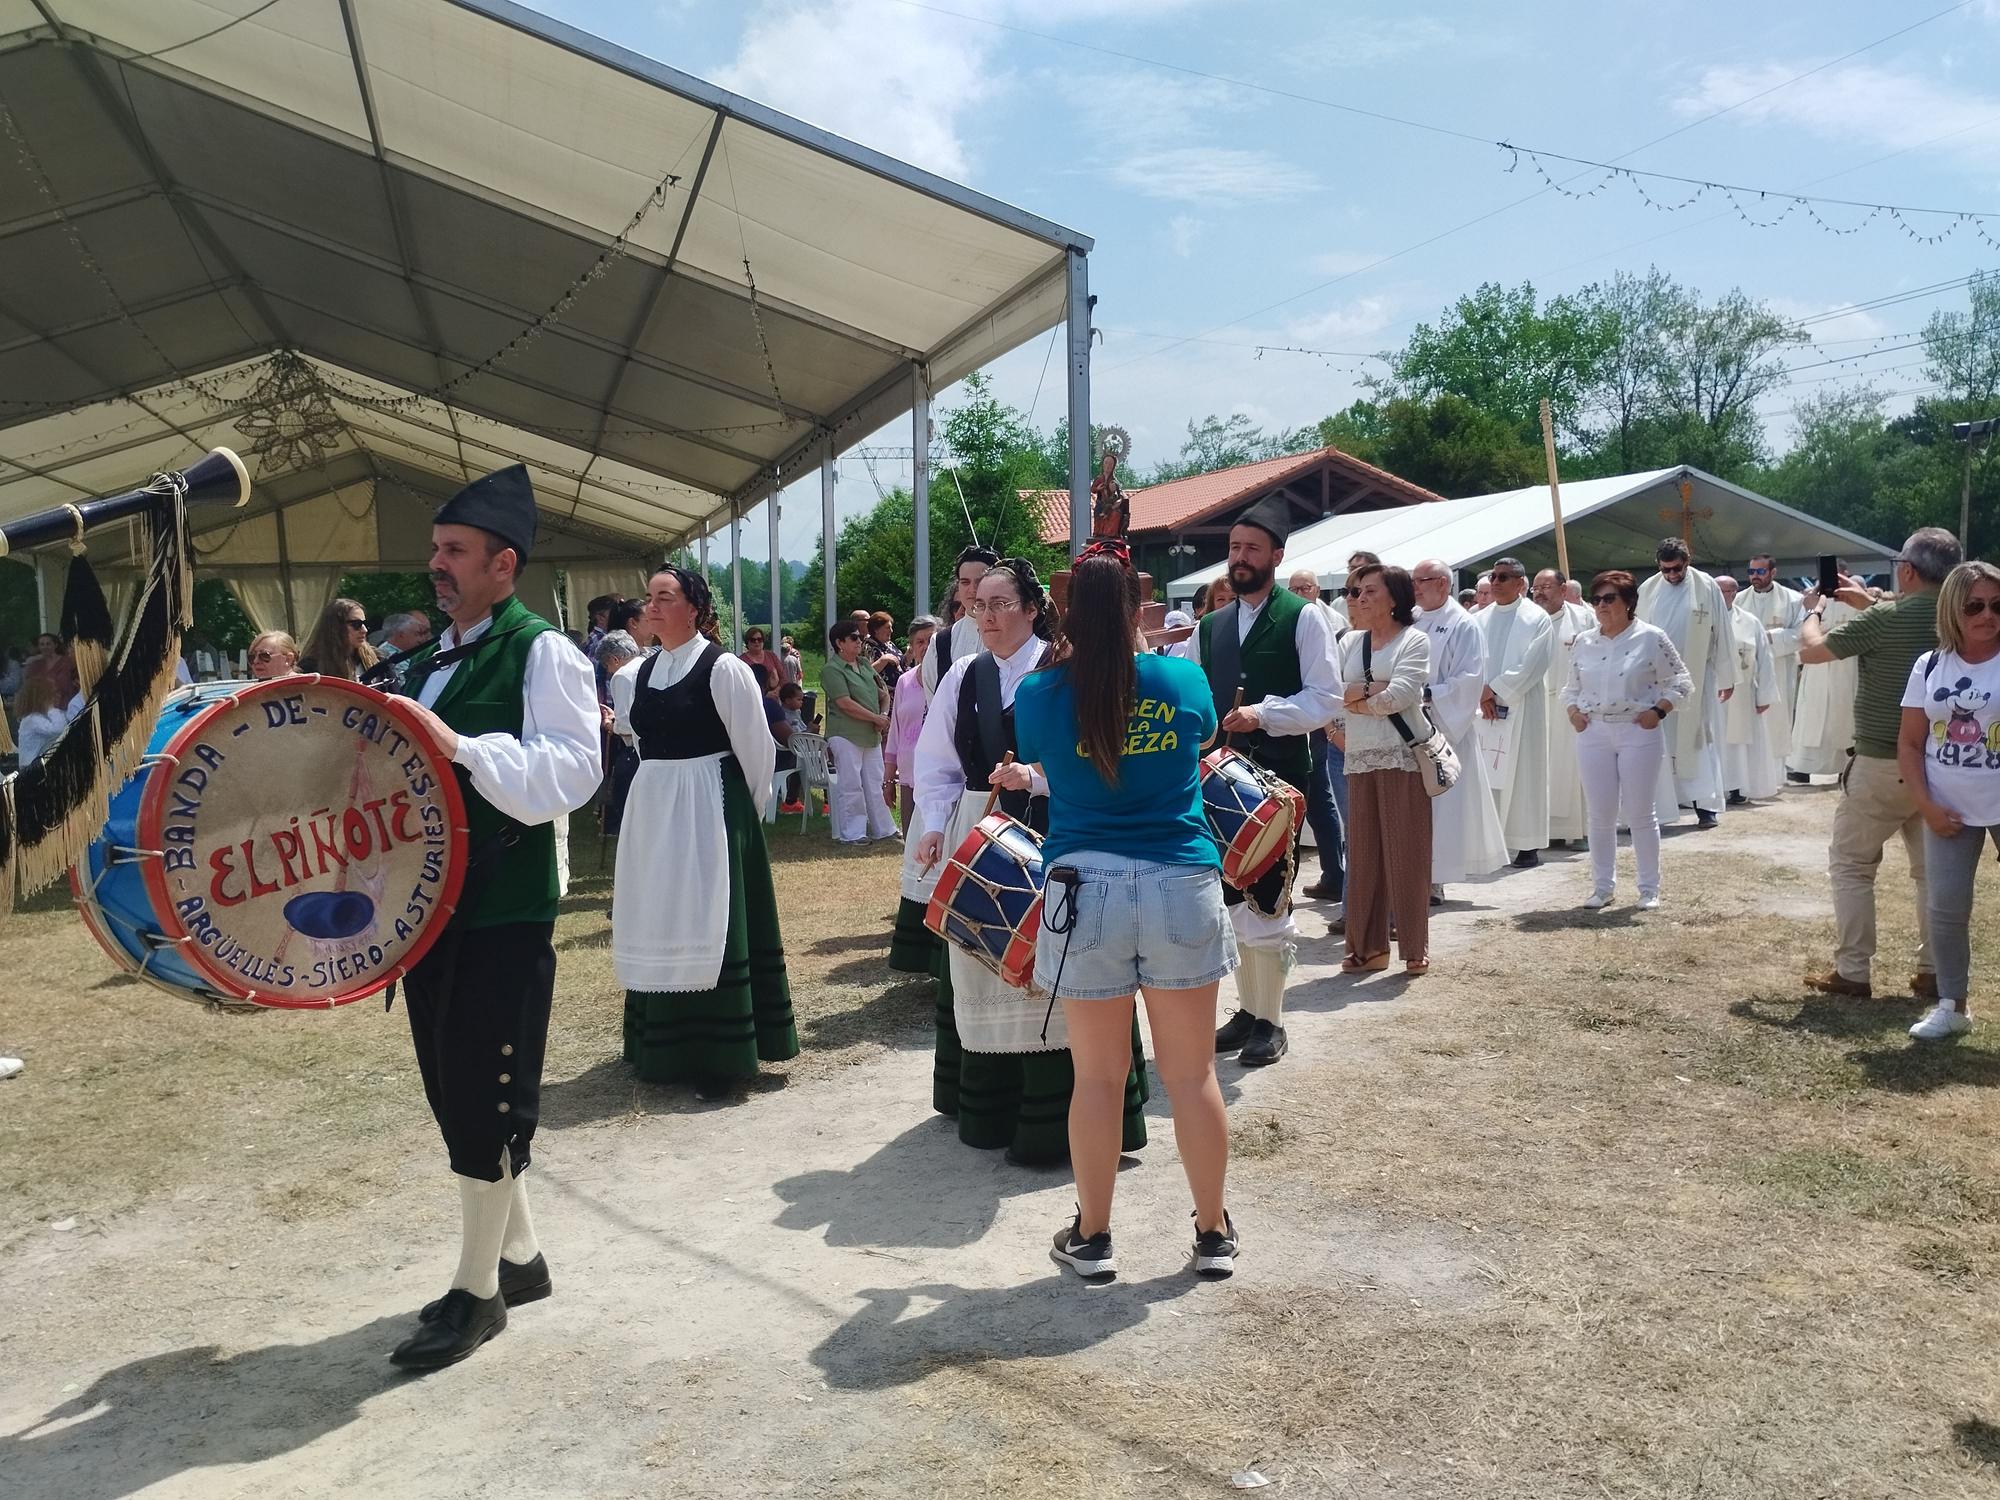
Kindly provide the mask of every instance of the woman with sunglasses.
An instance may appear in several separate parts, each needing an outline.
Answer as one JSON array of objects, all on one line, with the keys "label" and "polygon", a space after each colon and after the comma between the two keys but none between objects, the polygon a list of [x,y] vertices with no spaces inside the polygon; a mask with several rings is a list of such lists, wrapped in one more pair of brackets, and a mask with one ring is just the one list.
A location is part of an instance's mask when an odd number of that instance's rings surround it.
[{"label": "woman with sunglasses", "polygon": [[1663,630],[1635,618],[1639,597],[1638,584],[1627,570],[1598,573],[1587,592],[1598,625],[1578,638],[1561,700],[1577,738],[1577,756],[1586,799],[1593,890],[1583,906],[1598,911],[1613,899],[1618,825],[1622,821],[1631,829],[1641,910],[1658,907],[1660,888],[1660,823],[1657,803],[1666,741],[1660,725],[1673,711],[1685,707],[1694,692],[1692,679],[1670,637]]},{"label": "woman with sunglasses", "polygon": [[367,640],[368,623],[365,608],[352,598],[337,598],[327,607],[307,644],[299,664],[301,671],[358,681],[362,672],[376,663],[378,656]]},{"label": "woman with sunglasses", "polygon": [[290,635],[281,631],[270,631],[258,635],[250,644],[248,659],[251,680],[263,681],[295,675],[298,671],[299,651],[296,643]]},{"label": "woman with sunglasses", "polygon": [[1899,769],[1922,817],[1930,943],[1935,964],[1938,999],[1909,1032],[1918,1040],[1941,1040],[1969,1030],[1970,920],[1978,861],[1989,839],[2000,849],[2000,568],[1982,561],[1960,563],[1947,575],[1939,591],[1936,618],[1939,647],[1916,660],[1903,697],[1898,752]]}]

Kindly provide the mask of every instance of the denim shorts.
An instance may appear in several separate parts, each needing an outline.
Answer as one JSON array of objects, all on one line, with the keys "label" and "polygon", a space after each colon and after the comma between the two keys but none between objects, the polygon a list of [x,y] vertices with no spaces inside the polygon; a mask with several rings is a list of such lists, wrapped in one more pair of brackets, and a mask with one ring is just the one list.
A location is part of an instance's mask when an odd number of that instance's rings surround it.
[{"label": "denim shorts", "polygon": [[[1225,910],[1220,872],[1211,867],[1158,863],[1110,853],[1081,850],[1054,863],[1075,869],[1081,878],[1074,888],[1074,928],[1066,934],[1051,930],[1051,917],[1062,920],[1065,888],[1052,878],[1046,885],[1036,960],[1036,983],[1044,992],[1068,999],[1107,999],[1131,995],[1138,989],[1191,989],[1219,980],[1237,967],[1236,940]],[[1059,964],[1061,977],[1059,993],[1055,983]]]}]

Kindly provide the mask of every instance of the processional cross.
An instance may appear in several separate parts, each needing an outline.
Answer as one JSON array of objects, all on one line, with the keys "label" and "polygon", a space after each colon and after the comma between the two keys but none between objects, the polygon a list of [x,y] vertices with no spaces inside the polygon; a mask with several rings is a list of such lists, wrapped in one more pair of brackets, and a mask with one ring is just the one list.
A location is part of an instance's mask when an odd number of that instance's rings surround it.
[{"label": "processional cross", "polygon": [[1661,520],[1679,525],[1679,532],[1682,542],[1692,550],[1694,521],[1713,519],[1715,513],[1712,507],[1693,508],[1691,501],[1692,483],[1685,475],[1679,482],[1680,506],[1676,509],[1672,508],[1662,509],[1658,513]]}]

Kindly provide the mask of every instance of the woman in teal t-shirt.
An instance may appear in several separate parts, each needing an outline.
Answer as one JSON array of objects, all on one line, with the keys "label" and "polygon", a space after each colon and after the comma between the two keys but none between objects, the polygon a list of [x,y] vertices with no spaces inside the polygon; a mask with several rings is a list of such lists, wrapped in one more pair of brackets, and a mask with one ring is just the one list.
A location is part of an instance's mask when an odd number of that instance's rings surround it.
[{"label": "woman in teal t-shirt", "polygon": [[1159,1071],[1170,1098],[1176,1138],[1195,1203],[1195,1270],[1210,1277],[1232,1274],[1237,1237],[1224,1205],[1228,1125],[1213,1065],[1218,982],[1236,967],[1235,940],[1223,906],[1219,853],[1202,811],[1198,769],[1204,743],[1218,728],[1212,693],[1199,666],[1139,651],[1139,584],[1120,542],[1087,547],[1072,575],[1057,664],[1027,677],[1016,695],[1015,728],[1019,759],[1041,766],[1049,784],[1049,828],[1043,851],[1047,878],[1035,982],[1063,1004],[1076,1071],[1068,1127],[1079,1213],[1055,1238],[1054,1258],[1090,1278],[1114,1273],[1110,1220],[1136,992],[1144,990]]}]

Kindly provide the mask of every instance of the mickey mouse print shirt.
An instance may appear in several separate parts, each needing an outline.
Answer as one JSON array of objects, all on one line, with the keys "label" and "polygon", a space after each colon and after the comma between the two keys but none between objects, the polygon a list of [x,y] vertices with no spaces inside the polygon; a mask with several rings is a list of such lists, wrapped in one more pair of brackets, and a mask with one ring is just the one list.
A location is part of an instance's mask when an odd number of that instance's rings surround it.
[{"label": "mickey mouse print shirt", "polygon": [[1901,703],[1904,708],[1923,710],[1929,720],[1926,748],[1926,774],[1932,798],[1959,815],[1967,826],[2000,827],[2000,658],[1968,665],[1956,653],[1942,648],[1921,654],[1913,668]]}]

